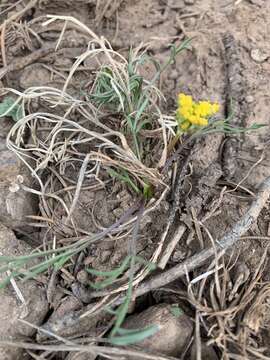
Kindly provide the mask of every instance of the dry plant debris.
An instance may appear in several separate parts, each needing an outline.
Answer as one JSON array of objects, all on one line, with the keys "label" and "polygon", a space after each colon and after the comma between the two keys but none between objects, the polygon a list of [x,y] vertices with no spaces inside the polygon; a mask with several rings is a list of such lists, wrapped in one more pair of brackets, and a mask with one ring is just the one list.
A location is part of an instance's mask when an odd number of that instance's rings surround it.
[{"label": "dry plant debris", "polygon": [[202,333],[208,338],[208,345],[216,345],[222,359],[234,359],[267,358],[264,355],[266,349],[260,345],[260,338],[259,331],[268,324],[269,320],[267,312],[269,304],[269,283],[265,283],[262,278],[264,269],[266,262],[267,251],[266,251],[254,274],[249,274],[245,277],[243,269],[244,264],[237,264],[233,258],[218,255],[212,265],[208,268],[204,278],[198,279],[189,285],[189,299],[196,310],[196,320],[198,323],[197,329],[201,328],[201,332],[196,333],[196,340],[197,346],[200,346]]}]

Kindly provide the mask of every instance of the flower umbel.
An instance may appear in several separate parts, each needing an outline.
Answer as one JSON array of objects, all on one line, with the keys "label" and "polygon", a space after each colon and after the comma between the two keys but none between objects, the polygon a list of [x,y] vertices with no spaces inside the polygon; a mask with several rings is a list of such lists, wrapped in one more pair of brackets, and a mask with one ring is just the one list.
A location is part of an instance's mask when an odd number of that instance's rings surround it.
[{"label": "flower umbel", "polygon": [[218,103],[211,103],[207,101],[194,102],[191,96],[186,94],[180,93],[178,97],[178,107],[176,115],[181,130],[185,132],[192,126],[207,126],[209,117],[217,113],[220,107]]}]

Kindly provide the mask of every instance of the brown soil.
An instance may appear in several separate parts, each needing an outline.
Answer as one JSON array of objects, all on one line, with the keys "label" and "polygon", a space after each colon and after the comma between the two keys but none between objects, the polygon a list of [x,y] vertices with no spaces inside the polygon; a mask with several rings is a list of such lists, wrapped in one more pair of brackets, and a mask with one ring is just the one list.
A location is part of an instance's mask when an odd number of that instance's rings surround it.
[{"label": "brown soil", "polygon": [[[87,48],[88,37],[74,28],[68,29],[63,40],[62,48],[56,54],[53,49],[63,27],[53,23],[45,28],[41,26],[47,14],[74,16],[99,35],[108,39],[115,50],[126,56],[129,48],[148,43],[148,52],[163,61],[169,54],[169,44],[175,44],[189,37],[193,38],[190,48],[179,56],[174,63],[162,76],[160,85],[167,101],[162,110],[172,116],[175,110],[177,94],[181,92],[190,93],[197,99],[210,99],[221,104],[223,117],[228,117],[231,99],[235,105],[233,120],[234,125],[248,127],[256,122],[269,125],[257,131],[233,137],[220,135],[209,135],[197,141],[187,155],[189,175],[185,177],[179,195],[179,206],[174,226],[182,222],[189,230],[178,244],[168,263],[169,267],[180,262],[200,250],[202,246],[210,245],[209,232],[214,239],[219,239],[245,212],[256,193],[258,185],[270,174],[269,160],[270,156],[269,135],[270,46],[268,36],[270,28],[270,2],[266,0],[136,0],[94,1],[80,0],[74,1],[62,0],[52,1],[40,0],[21,16],[16,26],[6,23],[5,32],[1,64],[5,68],[10,64],[15,65],[2,76],[0,87],[11,87],[22,91],[32,86],[54,86],[61,89],[62,80],[61,74],[65,76],[78,55]],[[101,313],[91,321],[64,326],[60,319],[74,311],[74,319],[93,300],[85,290],[89,276],[80,267],[72,274],[63,272],[58,280],[42,275],[36,279],[46,289],[50,308],[44,328],[58,332],[58,323],[60,336],[100,336],[111,318]],[[72,227],[66,228],[62,226],[65,214],[60,205],[54,209],[52,220],[58,224],[48,236],[60,239],[90,234],[110,226],[133,204],[132,192],[117,182],[113,187],[102,188],[94,192],[90,190],[82,192],[73,216],[80,235]],[[19,238],[39,246],[47,234],[47,229],[36,229],[26,224],[25,215],[35,215],[37,198],[31,200],[6,194],[20,171],[13,154],[6,149],[4,144],[7,133],[13,124],[10,119],[5,118],[0,128],[0,221],[15,231]],[[228,254],[248,269],[248,278],[256,271],[269,241],[269,210],[266,206],[246,237]],[[173,194],[141,223],[141,235],[137,247],[138,254],[149,260],[168,221],[170,206],[173,202]],[[80,259],[83,264],[101,270],[114,269],[128,254],[124,239],[119,239],[116,243],[108,241],[91,247]],[[188,306],[186,300],[165,292],[159,296],[155,293],[139,300],[134,306],[135,317],[154,303],[180,303],[194,320],[194,308]],[[265,356],[270,356],[270,338],[269,315],[261,321],[262,325],[250,335],[258,347],[266,346]],[[8,12],[0,16],[1,23],[23,9],[29,1],[20,2]],[[66,171],[73,183],[77,182],[78,169],[73,165]],[[194,224],[195,219],[202,220],[206,216],[201,229],[204,245],[200,240],[200,234]],[[185,359],[194,359],[194,344],[191,340]],[[61,354],[55,353],[49,359],[74,359],[66,353]],[[269,265],[266,260],[264,274],[260,280],[269,281]],[[186,279],[177,284],[178,294],[186,290]],[[222,353],[216,342],[210,349],[214,354],[212,358]],[[177,337],[181,329],[169,329],[164,331]],[[95,70],[96,64],[90,61],[83,65]],[[1,1],[5,9],[16,1]],[[82,72],[76,79],[77,84],[85,80]],[[179,349],[163,354],[179,356]],[[5,321],[1,319],[0,335],[6,326]],[[154,70],[150,66],[145,70],[146,76]],[[40,325],[43,319],[34,319],[32,323]],[[8,201],[13,204],[8,207],[13,209],[7,213],[6,208]],[[247,354],[247,359],[257,359],[256,355]],[[44,216],[42,200],[39,205],[39,209]],[[16,359],[11,352],[5,359]],[[37,104],[41,108],[46,110],[46,104]],[[47,134],[45,129],[42,135],[45,142]],[[28,133],[28,146],[33,140]],[[203,333],[204,341],[211,339]],[[160,345],[154,348],[162,353]],[[90,149],[80,149],[86,152]]]}]

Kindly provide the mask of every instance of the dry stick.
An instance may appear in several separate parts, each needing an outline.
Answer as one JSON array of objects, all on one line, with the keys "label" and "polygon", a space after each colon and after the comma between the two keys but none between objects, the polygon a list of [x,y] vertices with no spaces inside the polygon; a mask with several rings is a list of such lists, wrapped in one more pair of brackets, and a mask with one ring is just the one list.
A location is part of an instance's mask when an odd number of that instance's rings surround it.
[{"label": "dry stick", "polygon": [[168,244],[165,244],[168,234],[174,223],[177,215],[177,211],[179,210],[180,197],[180,193],[184,179],[187,173],[187,169],[190,157],[188,156],[185,161],[185,163],[181,166],[180,160],[178,161],[178,165],[176,177],[176,183],[173,190],[174,198],[168,217],[167,225],[165,230],[162,235],[157,251],[157,257],[163,251],[163,253],[158,265],[162,269],[164,269],[171,254],[183,235],[186,229],[185,225],[181,223],[180,230],[179,228],[174,232],[172,240],[171,238]]},{"label": "dry stick", "polygon": [[158,265],[160,267],[158,268],[164,269],[166,266],[175,248],[181,239],[187,229],[187,227],[186,225],[181,223],[177,228],[164,251]]},{"label": "dry stick", "polygon": [[66,219],[65,224],[68,224],[69,221],[73,212],[75,209],[81,191],[81,187],[82,187],[85,175],[90,156],[90,154],[87,154],[84,160],[80,170],[78,180],[76,189],[75,193],[70,209],[69,213]]},{"label": "dry stick", "polygon": [[[225,52],[227,83],[227,90],[226,111],[228,115],[233,111],[233,115],[230,121],[231,125],[238,127],[243,126],[246,116],[246,109],[244,101],[245,95],[245,80],[242,74],[242,70],[243,66],[241,60],[239,46],[234,36],[229,33],[223,39]],[[237,165],[236,158],[241,146],[241,139],[240,134],[227,134],[225,137],[226,140],[224,144],[222,153],[223,163],[223,169],[227,177],[232,178],[237,169]],[[231,109],[232,105],[234,109]]]},{"label": "dry stick", "polygon": [[106,346],[96,345],[79,345],[81,344],[69,345],[64,344],[54,345],[41,344],[19,341],[11,340],[0,340],[0,346],[2,347],[19,348],[35,350],[39,350],[55,352],[63,351],[76,352],[85,352],[97,355],[106,356],[117,356],[117,358],[130,357],[145,360],[177,360],[177,358],[169,356],[163,355],[154,355],[141,351],[128,348]]},{"label": "dry stick", "polygon": [[[217,241],[216,248],[219,250],[225,250],[234,245],[240,240],[242,235],[248,231],[250,227],[257,218],[265,205],[270,195],[270,176],[264,180],[259,189],[256,198],[252,203],[246,214],[235,224],[229,232],[224,235],[220,241]],[[162,287],[174,281],[189,272],[201,266],[210,258],[215,254],[215,250],[213,247],[202,251],[170,269],[152,278],[138,286],[136,290],[136,297],[140,296],[160,287]],[[116,301],[115,305],[120,303],[125,299],[122,297]]]},{"label": "dry stick", "polygon": [[37,0],[32,0],[20,11],[14,14],[7,19],[5,21],[1,26],[0,24],[0,31],[2,31],[3,27],[9,23],[18,19],[24,15],[27,11],[36,6],[37,2]]},{"label": "dry stick", "polygon": [[25,0],[18,0],[18,1],[10,5],[6,4],[7,5],[3,4],[4,5],[0,4],[0,5],[4,7],[7,6],[8,6],[8,7],[0,12],[0,16],[1,16],[13,9],[13,8],[17,6],[22,2]]},{"label": "dry stick", "polygon": [[50,47],[46,47],[35,51],[29,55],[19,59],[15,60],[10,64],[4,67],[0,70],[0,79],[2,79],[6,74],[14,71],[18,71],[23,69],[27,66],[33,63],[39,59],[42,58],[55,51],[55,47],[51,46]]},{"label": "dry stick", "polygon": [[1,45],[1,51],[2,57],[3,67],[6,67],[7,65],[6,55],[5,46],[5,38],[6,26],[6,22],[5,20],[2,26],[2,30],[0,39]]}]

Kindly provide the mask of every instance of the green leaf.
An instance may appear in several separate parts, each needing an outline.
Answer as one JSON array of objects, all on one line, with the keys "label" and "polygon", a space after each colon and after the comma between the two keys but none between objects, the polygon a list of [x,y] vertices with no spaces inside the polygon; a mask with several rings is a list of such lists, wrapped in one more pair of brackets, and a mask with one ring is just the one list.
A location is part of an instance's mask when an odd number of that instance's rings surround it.
[{"label": "green leaf", "polygon": [[109,271],[101,271],[94,269],[87,269],[87,272],[91,274],[96,276],[107,277],[117,276],[123,272],[128,266],[128,264],[130,260],[130,256],[127,256],[119,267],[113,270]]},{"label": "green leaf", "polygon": [[150,184],[145,184],[143,190],[143,194],[145,199],[151,199],[153,196],[153,188],[151,184],[149,185]]},{"label": "green leaf", "polygon": [[183,310],[176,305],[172,305],[170,309],[171,313],[176,317],[181,317],[179,316],[183,315]]},{"label": "green leaf", "polygon": [[5,116],[11,117],[14,121],[16,121],[20,120],[23,116],[23,110],[21,105],[15,104],[15,100],[14,99],[10,97],[6,97],[0,104],[0,117]]},{"label": "green leaf", "polygon": [[147,97],[143,102],[139,109],[138,110],[135,117],[135,124],[137,124],[141,116],[149,102],[149,100]]},{"label": "green leaf", "polygon": [[61,269],[66,262],[70,260],[70,256],[66,255],[68,256],[64,256],[58,261],[54,264],[54,269],[57,270]]},{"label": "green leaf", "polygon": [[124,260],[120,267],[114,270],[105,272],[96,270],[94,269],[87,269],[87,273],[88,272],[93,275],[107,277],[105,280],[97,283],[90,282],[89,285],[93,288],[99,290],[97,289],[102,289],[110,285],[127,269],[129,265],[130,260],[130,256],[127,256]]},{"label": "green leaf", "polygon": [[149,119],[146,119],[142,121],[137,125],[136,129],[136,133],[139,133],[145,126],[146,125],[151,123]]},{"label": "green leaf", "polygon": [[[157,332],[159,331],[159,327],[156,325],[152,325],[150,326],[140,330],[126,331],[127,334],[122,336],[114,336],[109,339],[110,343],[114,345],[123,346],[139,343],[141,341],[153,335]],[[119,332],[123,334],[125,329],[119,329]]]},{"label": "green leaf", "polygon": [[121,326],[126,316],[131,299],[132,295],[132,284],[133,280],[132,275],[129,280],[129,286],[127,292],[126,297],[123,303],[118,307],[116,311],[117,315],[116,316],[116,320],[113,328],[110,335],[112,338],[116,333],[117,335],[118,330]]},{"label": "green leaf", "polygon": [[194,38],[194,37],[190,38],[189,38],[184,41],[178,46],[176,48],[173,44],[174,47],[173,52],[175,54],[174,56],[178,55],[180,52],[186,49],[188,49],[188,47]]},{"label": "green leaf", "polygon": [[119,180],[124,182],[130,186],[136,193],[140,194],[141,192],[139,188],[136,185],[131,179],[129,176],[129,174],[123,169],[122,168],[121,173],[119,173],[114,170],[110,168],[107,169],[107,170],[110,176],[115,178]]},{"label": "green leaf", "polygon": [[155,263],[148,261],[139,256],[136,256],[135,259],[136,262],[146,265],[149,271],[151,271],[156,270],[157,266]]}]

